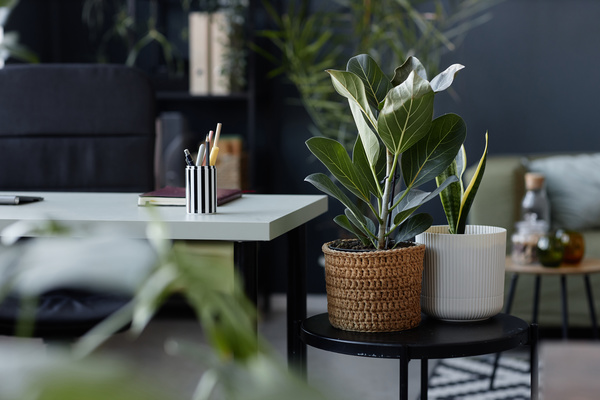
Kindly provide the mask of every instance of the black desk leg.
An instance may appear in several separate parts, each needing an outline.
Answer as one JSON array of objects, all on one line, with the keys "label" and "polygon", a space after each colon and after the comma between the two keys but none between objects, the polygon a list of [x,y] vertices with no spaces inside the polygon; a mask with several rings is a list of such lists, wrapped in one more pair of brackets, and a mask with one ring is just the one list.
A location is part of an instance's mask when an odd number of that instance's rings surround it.
[{"label": "black desk leg", "polygon": [[401,354],[399,362],[399,378],[400,382],[399,389],[399,400],[408,400],[408,363],[409,365],[408,351],[406,347],[402,347]]},{"label": "black desk leg", "polygon": [[246,296],[252,301],[254,305],[258,305],[258,271],[257,267],[258,263],[257,259],[258,255],[258,242],[244,241],[242,242],[234,242],[234,264],[237,271],[240,275],[242,279]]},{"label": "black desk leg", "polygon": [[538,352],[538,325],[534,323],[530,325],[530,360],[531,382],[531,400],[538,400],[539,390],[539,385]]},{"label": "black desk leg", "polygon": [[421,393],[420,400],[427,400],[428,398],[428,378],[429,374],[428,365],[428,359],[421,359]]},{"label": "black desk leg", "polygon": [[304,225],[302,225],[287,233],[288,247],[288,277],[287,300],[287,331],[288,353],[288,364],[294,368],[302,377],[306,378],[306,344],[301,340],[300,333],[301,322],[306,318],[307,311],[306,306],[307,287],[306,289],[306,230]]},{"label": "black desk leg", "polygon": [[566,279],[566,275],[561,275],[560,279],[561,281],[561,286],[562,308],[562,316],[563,324],[562,329],[563,339],[567,340],[568,336],[568,313],[567,296]]},{"label": "black desk leg", "polygon": [[586,290],[591,321],[592,325],[593,335],[594,339],[598,339],[598,329],[593,297],[589,277],[586,273],[583,277],[584,279]]},{"label": "black desk leg", "polygon": [[[507,300],[505,308],[505,313],[510,314],[514,297],[516,287],[518,280],[519,275],[517,273],[513,273],[510,286]],[[490,384],[489,389],[492,390],[499,361],[501,353],[496,353],[492,373],[490,379]]]}]

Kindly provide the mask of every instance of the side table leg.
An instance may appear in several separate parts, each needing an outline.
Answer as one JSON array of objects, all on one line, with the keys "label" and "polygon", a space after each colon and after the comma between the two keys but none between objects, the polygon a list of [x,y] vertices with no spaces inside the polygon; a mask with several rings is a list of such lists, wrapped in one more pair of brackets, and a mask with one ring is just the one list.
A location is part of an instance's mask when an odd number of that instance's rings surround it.
[{"label": "side table leg", "polygon": [[287,233],[288,247],[288,272],[287,305],[287,332],[288,354],[288,365],[296,369],[301,377],[306,377],[306,345],[302,340],[300,336],[300,330],[302,322],[306,317],[307,312],[306,301],[307,292],[306,283],[306,230],[304,224]]},{"label": "side table leg", "polygon": [[427,400],[428,398],[428,378],[429,374],[428,365],[428,359],[421,359],[421,393],[420,400]]},{"label": "side table leg", "polygon": [[535,279],[534,290],[534,299],[533,310],[532,323],[533,323],[537,324],[538,320],[539,303],[539,299],[541,282],[541,277],[540,275],[536,275]]},{"label": "side table leg", "polygon": [[539,390],[539,385],[538,352],[538,324],[530,324],[530,360],[531,382],[531,400],[538,400]]},{"label": "side table leg", "polygon": [[507,301],[505,307],[505,312],[506,314],[510,314],[514,297],[515,291],[519,276],[518,273],[513,273],[509,290]]},{"label": "side table leg", "polygon": [[408,356],[408,352],[406,347],[403,347],[401,351],[400,363],[399,368],[399,400],[408,400],[408,365],[409,361]]},{"label": "side table leg", "polygon": [[563,323],[562,329],[563,339],[567,340],[568,336],[568,311],[567,296],[566,279],[566,275],[561,275],[560,279],[561,281],[561,286],[562,308],[562,317]]},{"label": "side table leg", "polygon": [[585,274],[583,278],[584,278],[589,308],[591,322],[592,324],[592,330],[594,339],[598,339],[598,329],[595,309],[591,286],[588,274]]},{"label": "side table leg", "polygon": [[[507,300],[505,308],[505,313],[510,314],[514,297],[515,291],[519,276],[518,273],[513,273],[510,286]],[[489,387],[492,391],[499,360],[502,353],[496,353],[492,373],[490,379],[490,385]]]}]

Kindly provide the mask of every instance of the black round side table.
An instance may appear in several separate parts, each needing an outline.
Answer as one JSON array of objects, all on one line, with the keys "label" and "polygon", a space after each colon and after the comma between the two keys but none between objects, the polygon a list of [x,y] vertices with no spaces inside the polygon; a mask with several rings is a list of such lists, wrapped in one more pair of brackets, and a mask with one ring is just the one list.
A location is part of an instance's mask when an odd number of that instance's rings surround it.
[{"label": "black round side table", "polygon": [[303,321],[301,328],[301,338],[307,345],[324,350],[343,354],[366,357],[387,358],[395,358],[400,360],[400,400],[408,398],[408,362],[413,359],[421,359],[421,399],[427,399],[428,375],[428,359],[434,359],[473,356],[500,352],[524,345],[530,345],[531,385],[532,399],[536,399],[538,391],[537,348],[537,326],[531,326],[519,318],[505,314],[499,314],[484,321],[468,322],[450,322],[442,321],[423,315],[421,323],[417,328],[399,332],[379,333],[366,333],[346,331],[335,328],[330,324],[327,312],[309,318]]}]

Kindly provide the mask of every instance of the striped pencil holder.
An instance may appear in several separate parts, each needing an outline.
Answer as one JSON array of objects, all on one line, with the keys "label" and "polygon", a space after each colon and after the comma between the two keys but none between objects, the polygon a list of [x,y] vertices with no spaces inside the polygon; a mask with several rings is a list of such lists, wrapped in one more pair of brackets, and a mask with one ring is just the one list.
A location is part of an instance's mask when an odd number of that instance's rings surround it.
[{"label": "striped pencil holder", "polygon": [[215,166],[186,166],[186,206],[188,214],[211,214],[217,212],[217,171]]}]

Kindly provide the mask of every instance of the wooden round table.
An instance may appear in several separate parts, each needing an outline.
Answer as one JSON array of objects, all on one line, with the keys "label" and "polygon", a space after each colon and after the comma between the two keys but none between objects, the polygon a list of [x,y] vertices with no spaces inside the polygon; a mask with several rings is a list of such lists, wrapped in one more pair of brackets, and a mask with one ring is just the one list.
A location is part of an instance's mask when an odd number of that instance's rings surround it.
[{"label": "wooden round table", "polygon": [[589,258],[585,259],[580,263],[575,265],[564,264],[558,267],[545,267],[539,264],[523,265],[514,263],[509,255],[506,259],[506,272],[512,272],[511,281],[505,309],[506,314],[510,312],[518,279],[520,274],[526,274],[535,275],[534,298],[534,302],[532,322],[537,324],[539,307],[539,294],[542,276],[560,276],[561,290],[562,314],[562,333],[564,338],[568,338],[568,317],[567,300],[566,277],[576,275],[582,276],[584,280],[589,310],[594,338],[598,340],[598,329],[592,290],[589,278],[589,274],[600,273],[600,259]]}]

